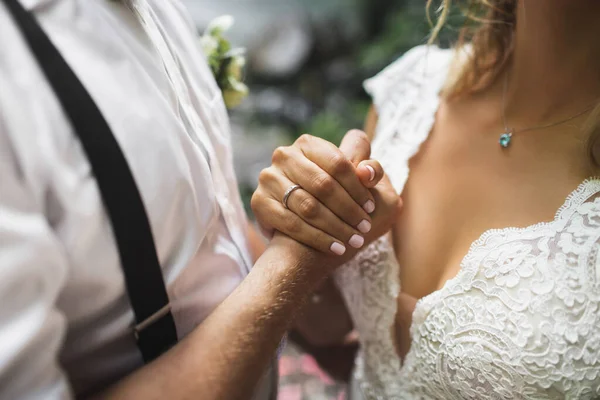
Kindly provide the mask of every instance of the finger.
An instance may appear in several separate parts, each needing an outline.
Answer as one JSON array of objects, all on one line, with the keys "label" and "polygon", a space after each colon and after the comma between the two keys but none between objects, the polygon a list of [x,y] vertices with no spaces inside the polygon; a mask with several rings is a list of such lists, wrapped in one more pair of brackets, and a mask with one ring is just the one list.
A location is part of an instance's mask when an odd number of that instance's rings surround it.
[{"label": "finger", "polygon": [[264,169],[259,176],[259,185],[257,189],[253,194],[251,198],[250,205],[256,219],[258,225],[263,236],[269,240],[273,239],[274,232],[274,228],[267,219],[261,218],[263,215],[263,209],[261,208],[264,203],[261,200],[265,197],[269,196],[263,188],[264,182],[260,182],[265,180],[263,174],[267,174]]},{"label": "finger", "polygon": [[[317,199],[309,193],[303,189],[299,188],[290,193],[286,202],[288,209],[296,214],[305,222],[313,227],[322,231],[341,242],[357,249],[362,247],[364,243],[364,237],[358,230],[347,224],[337,216]],[[269,168],[262,176],[261,191],[264,190],[275,200],[283,199],[289,187],[293,187],[294,183],[274,168]],[[270,223],[274,229],[279,230],[297,240],[302,241],[291,234],[282,230],[286,228],[285,225],[276,220]],[[371,230],[370,222],[365,220],[362,224],[359,224],[359,228],[365,231]],[[284,202],[280,200],[279,207],[285,208]],[[267,180],[265,175],[272,174]]]},{"label": "finger", "polygon": [[384,176],[384,172],[382,167],[378,161],[374,160],[367,160],[361,162],[357,167],[357,175],[365,187],[371,188],[377,185]]},{"label": "finger", "polygon": [[[298,148],[290,147],[285,150],[285,155],[278,156],[275,160],[276,169],[280,170],[285,177],[290,181],[299,185],[310,194],[316,198],[343,221],[352,226],[357,228],[363,232],[370,224],[370,218],[367,213],[342,186],[339,182],[316,164],[309,160]],[[368,191],[357,178],[355,173],[352,174],[357,185],[363,190]],[[371,199],[372,194],[368,193]],[[285,159],[280,160],[283,156]]]},{"label": "finger", "polygon": [[[295,190],[289,196],[287,202],[289,209],[285,208],[282,201],[285,191],[294,184],[273,166],[262,171],[259,177],[259,187],[252,197],[251,206],[260,224],[282,232],[296,240],[323,252],[327,249],[334,254],[341,255],[345,252],[345,242],[356,248],[360,248],[364,243],[364,237],[342,221],[317,200],[302,189]],[[285,214],[296,213],[301,217],[302,226],[288,226],[289,218],[280,218],[281,211]],[[311,233],[315,229],[321,233]]]},{"label": "finger", "polygon": [[281,202],[272,198],[263,198],[264,203],[260,208],[266,211],[268,210],[264,218],[270,220],[270,223],[278,227],[277,231],[281,232],[297,241],[326,254],[341,256],[346,252],[346,246],[340,241],[320,230],[303,221],[300,217],[290,210],[286,209],[282,206]]},{"label": "finger", "polygon": [[[360,205],[369,214],[375,210],[375,203],[369,190],[361,183],[356,174],[356,169],[343,153],[334,145],[322,139],[313,137],[308,135],[303,135],[291,148],[300,150],[305,157],[318,166],[328,175],[336,180],[358,205]],[[332,197],[332,193],[327,191],[330,179],[323,174],[311,177],[322,184],[324,188],[317,188],[318,193],[310,192],[331,209],[336,210],[330,206],[336,203],[336,199]],[[296,170],[289,173],[301,174],[301,170]]]},{"label": "finger", "polygon": [[370,141],[366,133],[357,129],[347,132],[342,141],[339,148],[340,150],[355,166],[362,161],[370,159],[371,149]]},{"label": "finger", "polygon": [[[293,192],[288,201],[288,208],[310,225],[324,232],[342,242],[356,249],[362,248],[364,244],[365,240],[361,233],[349,225],[344,222],[309,193],[302,189]],[[368,225],[367,230],[371,230],[370,223],[366,222]]]}]

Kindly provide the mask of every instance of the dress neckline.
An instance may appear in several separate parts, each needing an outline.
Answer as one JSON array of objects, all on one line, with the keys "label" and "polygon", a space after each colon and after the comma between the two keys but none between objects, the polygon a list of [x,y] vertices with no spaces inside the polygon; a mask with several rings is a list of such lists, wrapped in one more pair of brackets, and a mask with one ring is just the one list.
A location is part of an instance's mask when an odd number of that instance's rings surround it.
[{"label": "dress neckline", "polygon": [[[414,337],[415,331],[425,320],[429,310],[436,305],[450,289],[460,283],[464,283],[477,268],[476,264],[470,263],[476,250],[485,247],[491,237],[505,235],[509,233],[514,234],[521,234],[534,231],[543,230],[557,230],[561,224],[566,223],[577,209],[588,200],[600,192],[600,176],[593,176],[585,179],[567,196],[563,204],[558,208],[553,219],[549,221],[538,222],[524,227],[515,227],[493,228],[486,230],[475,240],[471,244],[468,250],[460,262],[459,270],[455,276],[447,280],[441,288],[434,291],[418,300],[412,313],[412,318],[410,330],[412,336]],[[410,353],[413,347],[413,345],[404,357],[405,360]]]},{"label": "dress neckline", "polygon": [[[429,136],[436,121],[436,117],[441,101],[441,94],[455,55],[454,50],[444,50],[429,46],[421,46],[410,51],[399,61],[391,65],[375,77],[365,82],[365,88],[372,97],[379,114],[377,133],[373,144],[374,156],[379,159],[397,191],[402,192],[410,175],[409,160],[419,152],[421,146]],[[485,230],[471,245],[459,264],[459,270],[455,276],[444,283],[442,287],[418,300],[412,313],[412,320],[410,328],[412,343],[402,362],[391,344],[386,350],[392,353],[400,363],[400,370],[409,374],[411,361],[419,347],[415,345],[415,339],[419,337],[419,330],[433,308],[438,306],[450,295],[471,281],[479,266],[475,259],[480,256],[477,250],[495,244],[494,239],[504,235],[540,234],[549,230],[554,231],[567,223],[580,206],[600,191],[600,177],[593,177],[584,180],[571,192],[566,195],[564,203],[559,207],[551,221],[545,221],[518,228],[514,227],[496,228]],[[396,256],[390,235],[386,235],[380,242],[392,258],[396,270],[401,267]],[[395,296],[401,286],[397,272],[389,289]],[[395,301],[389,312],[396,314]]]},{"label": "dress neckline", "polygon": [[[592,176],[585,179],[571,192],[566,196],[565,200],[556,212],[552,220],[536,223],[523,227],[492,228],[484,231],[478,238],[471,243],[469,249],[461,260],[457,274],[452,278],[448,279],[440,289],[434,291],[418,300],[412,314],[412,320],[410,330],[412,336],[416,326],[415,321],[419,320],[421,323],[425,318],[428,310],[453,286],[462,281],[470,270],[466,267],[476,250],[486,244],[490,237],[511,233],[518,234],[529,231],[533,231],[544,228],[552,227],[562,221],[567,220],[566,216],[589,198],[600,191],[600,176]],[[412,145],[406,164],[406,169],[401,182],[396,182],[395,186],[399,193],[402,191],[410,173],[408,163],[411,157],[418,153],[422,143],[429,137],[436,121],[436,117],[440,106],[443,87],[446,81],[450,62],[460,53],[450,50],[440,50],[446,57],[446,69],[433,75],[431,79],[426,79],[427,74],[423,74],[422,79],[417,86],[430,101],[425,103],[430,105],[424,114],[421,123],[413,127],[418,138]],[[423,72],[427,71],[428,62],[424,62]],[[394,248],[391,238],[387,238],[392,249]],[[426,46],[426,53],[430,51],[430,46]],[[389,176],[393,183],[395,177]],[[405,357],[410,353],[410,348]],[[469,52],[469,46],[465,49]]]}]

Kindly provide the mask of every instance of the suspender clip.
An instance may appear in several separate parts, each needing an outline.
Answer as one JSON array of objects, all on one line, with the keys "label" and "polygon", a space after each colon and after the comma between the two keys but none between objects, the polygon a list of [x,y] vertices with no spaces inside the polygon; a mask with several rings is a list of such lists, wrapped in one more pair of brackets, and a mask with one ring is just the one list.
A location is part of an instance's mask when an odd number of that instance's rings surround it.
[{"label": "suspender clip", "polygon": [[140,332],[147,328],[171,312],[171,303],[169,303],[156,312],[146,319],[138,324],[134,328],[134,335],[137,341],[139,337]]}]

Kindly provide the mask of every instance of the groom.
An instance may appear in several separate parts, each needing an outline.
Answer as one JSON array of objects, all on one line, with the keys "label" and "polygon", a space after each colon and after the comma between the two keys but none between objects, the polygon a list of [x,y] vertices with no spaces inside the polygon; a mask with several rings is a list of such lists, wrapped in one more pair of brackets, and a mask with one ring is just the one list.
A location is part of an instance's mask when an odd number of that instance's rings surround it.
[{"label": "groom", "polygon": [[[227,115],[214,79],[197,48],[195,31],[178,0],[0,0],[0,399],[65,399],[79,397],[134,399],[248,399],[272,358],[295,312],[312,290],[342,260],[312,250],[278,233],[258,261],[259,246],[251,247],[251,232],[241,206],[232,166]],[[372,221],[374,227],[390,221],[385,205],[379,204]],[[353,159],[368,156],[359,145],[345,154]],[[305,225],[295,227],[299,237],[306,236]],[[310,161],[327,166],[330,156]]]}]

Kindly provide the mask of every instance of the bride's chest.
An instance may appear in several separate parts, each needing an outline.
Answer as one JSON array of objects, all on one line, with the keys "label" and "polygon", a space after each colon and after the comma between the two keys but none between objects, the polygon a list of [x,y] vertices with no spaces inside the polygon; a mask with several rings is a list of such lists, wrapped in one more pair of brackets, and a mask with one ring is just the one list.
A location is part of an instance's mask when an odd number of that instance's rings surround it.
[{"label": "bride's chest", "polygon": [[445,398],[483,391],[488,393],[517,392],[545,398],[563,398],[567,392],[575,398],[588,398],[580,390],[599,387],[600,355],[600,270],[595,248],[600,237],[596,229],[585,230],[583,219],[559,233],[547,224],[522,230],[492,231],[477,241],[463,262],[461,271],[440,290],[422,299],[413,315],[411,332],[412,344],[406,360],[406,374],[428,368],[433,379],[430,388],[436,391],[436,398]]},{"label": "bride's chest", "polygon": [[409,175],[402,192],[404,206],[393,231],[393,244],[396,256],[401,266],[399,273],[403,291],[418,299],[439,289],[459,272],[461,262],[471,246],[485,231],[511,226],[523,227],[544,221],[550,221],[568,194],[583,178],[585,174],[578,174],[559,159],[550,160],[543,157],[529,157],[525,147],[510,149],[511,153],[505,153],[490,136],[466,135],[450,124],[450,126],[435,127],[416,155],[408,163]]},{"label": "bride's chest", "polygon": [[419,300],[413,313],[410,330],[410,348],[402,366],[394,350],[389,327],[394,323],[396,287],[390,284],[403,266],[398,265],[390,242],[386,237],[373,244],[351,265],[340,271],[338,278],[361,338],[362,353],[358,368],[358,378],[386,398],[511,398],[517,392],[525,398],[559,399],[564,398],[598,398],[600,394],[600,256],[600,201],[581,206],[582,199],[589,197],[591,191],[580,189],[565,204],[577,203],[578,212],[566,206],[554,221],[520,229],[506,229],[489,231],[476,241],[462,262],[460,272],[440,289]]},{"label": "bride's chest", "polygon": [[388,326],[393,323],[396,311],[394,290],[386,290],[404,266],[397,264],[391,242],[386,237],[375,243],[351,265],[340,273],[343,290],[361,337],[363,351],[358,378],[373,381],[378,390],[389,393],[412,393],[418,398],[488,398],[491,393],[524,394],[524,398],[566,398],[596,398],[600,389],[600,257],[600,201],[584,202],[600,189],[600,181],[583,185],[569,197],[554,220],[520,229],[510,228],[488,231],[475,242],[462,261],[460,272],[440,289],[422,298],[417,304],[412,315],[410,334],[411,343],[402,368],[394,351]]}]

